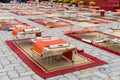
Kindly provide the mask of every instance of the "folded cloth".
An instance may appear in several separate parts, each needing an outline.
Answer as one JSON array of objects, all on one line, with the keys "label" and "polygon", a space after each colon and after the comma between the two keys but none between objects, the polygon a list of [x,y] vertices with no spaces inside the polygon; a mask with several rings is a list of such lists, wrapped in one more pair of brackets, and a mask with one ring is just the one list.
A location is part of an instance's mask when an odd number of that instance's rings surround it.
[{"label": "folded cloth", "polygon": [[18,32],[21,32],[25,29],[23,28],[17,28],[13,30],[12,34],[15,38],[17,36]]},{"label": "folded cloth", "polygon": [[27,27],[25,28],[17,28],[13,30],[12,35],[12,36],[16,37],[19,32],[26,31],[28,30],[29,31],[28,29],[32,29],[32,27]]},{"label": "folded cloth", "polygon": [[55,44],[56,45],[68,43],[65,41],[60,39],[56,39],[56,40],[45,41],[41,41],[41,40],[36,42],[35,44],[34,42],[33,51],[34,51],[39,55],[41,55],[42,49],[45,47],[47,47],[51,45],[54,45],[54,46],[51,47],[55,47]]}]

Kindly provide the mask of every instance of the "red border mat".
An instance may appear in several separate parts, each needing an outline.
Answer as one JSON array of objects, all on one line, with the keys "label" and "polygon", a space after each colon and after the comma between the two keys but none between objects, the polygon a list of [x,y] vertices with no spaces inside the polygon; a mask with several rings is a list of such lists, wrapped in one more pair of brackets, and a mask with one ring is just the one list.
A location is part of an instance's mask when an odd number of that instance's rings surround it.
[{"label": "red border mat", "polygon": [[89,44],[104,50],[108,51],[112,53],[120,56],[120,52],[115,51],[110,49],[103,46],[97,45],[99,44],[90,43],[86,41],[83,41],[82,38],[80,38],[76,36],[73,35],[76,34],[84,34],[84,32],[87,33],[96,32],[102,34],[106,34],[104,35],[110,36],[116,38],[120,38],[120,37],[115,36],[101,32],[97,31],[91,31],[93,30],[86,32],[88,30],[85,31],[84,29],[83,31],[81,30],[78,31],[72,31],[74,32],[66,31],[68,32],[64,35],[66,35],[73,38],[81,41]]},{"label": "red border mat", "polygon": [[14,43],[15,41],[19,41],[17,40],[9,40],[5,42],[7,43],[7,45],[22,59],[33,71],[43,78],[46,78],[55,76],[67,73],[72,72],[79,70],[80,70],[92,67],[99,66],[104,64],[108,64],[106,62],[99,59],[88,54],[83,51],[80,50],[78,51],[79,55],[86,57],[86,58],[91,60],[93,61],[88,64],[73,66],[68,68],[68,67],[63,69],[51,72],[47,72],[40,68],[40,66],[39,68],[40,64],[39,65],[38,67],[38,64],[36,63],[35,62],[32,57],[29,57],[28,59],[28,54],[26,57],[25,53],[27,53],[19,48],[21,47],[16,46]]},{"label": "red border mat", "polygon": [[1,23],[1,24],[0,30],[5,30],[7,28],[14,28],[14,25],[22,25],[20,24],[24,25],[28,26],[26,25],[30,26],[28,24],[15,19],[14,23],[4,22],[6,23]]},{"label": "red border mat", "polygon": [[23,13],[16,11],[12,11],[10,12],[20,16],[30,16],[41,15],[39,14],[26,13]]},{"label": "red border mat", "polygon": [[45,22],[49,20],[45,19],[47,20],[43,19],[44,20],[40,19],[41,20],[37,19],[39,20],[33,19],[28,19],[32,21],[40,24],[47,28],[56,28],[67,27],[71,26],[71,24],[67,22],[62,20],[57,20],[59,21],[57,23],[53,23],[52,20],[56,20],[58,19],[53,19],[55,18],[52,19],[51,17],[51,21],[50,19],[48,23]]},{"label": "red border mat", "polygon": [[[94,19],[88,20],[87,19],[81,20],[78,19],[78,20],[74,17],[65,17],[67,18],[63,17],[60,17],[60,18],[73,21],[82,22],[87,22],[93,24],[110,24],[112,22],[107,21]],[[85,17],[81,17],[79,18],[83,18]]]},{"label": "red border mat", "polygon": [[119,19],[119,17],[115,16],[105,16],[103,17],[99,16],[89,16],[92,17],[102,19],[112,21],[118,21]]}]

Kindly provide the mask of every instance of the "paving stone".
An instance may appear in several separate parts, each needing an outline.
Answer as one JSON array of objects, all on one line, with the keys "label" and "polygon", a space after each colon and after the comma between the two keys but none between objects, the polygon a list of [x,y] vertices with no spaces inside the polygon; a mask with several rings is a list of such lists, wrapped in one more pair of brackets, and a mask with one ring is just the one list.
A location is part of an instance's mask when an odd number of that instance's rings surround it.
[{"label": "paving stone", "polygon": [[26,72],[20,73],[20,76],[26,76],[36,74],[32,71],[28,71]]},{"label": "paving stone", "polygon": [[0,57],[0,64],[3,65],[2,62],[2,61],[6,60],[6,57]]},{"label": "paving stone", "polygon": [[105,68],[109,68],[111,67],[107,64],[104,65],[98,66],[96,67],[99,68],[103,68],[101,67]]},{"label": "paving stone", "polygon": [[21,60],[17,59],[18,60],[11,61],[12,64],[21,63]]},{"label": "paving stone", "polygon": [[112,67],[119,66],[120,66],[120,62],[115,62],[108,65]]},{"label": "paving stone", "polygon": [[59,79],[57,80],[69,80],[69,79],[64,77]]},{"label": "paving stone", "polygon": [[1,60],[2,65],[10,65],[10,61],[6,59],[5,60]]},{"label": "paving stone", "polygon": [[105,66],[99,67],[96,69],[102,73],[107,74],[108,74],[112,71],[111,70],[109,66],[107,65],[103,65]]},{"label": "paving stone", "polygon": [[120,76],[120,71],[114,71],[116,72],[112,72],[107,75],[111,76]]},{"label": "paving stone", "polygon": [[21,62],[21,63],[25,68],[28,67],[24,62]]},{"label": "paving stone", "polygon": [[27,71],[25,70],[27,69],[23,68],[23,66],[15,66],[15,70],[19,73],[23,73]]},{"label": "paving stone", "polygon": [[8,76],[9,74],[10,78],[14,78],[19,77],[19,74],[15,71],[8,71]]},{"label": "paving stone", "polygon": [[8,76],[0,76],[0,80],[10,80]]},{"label": "paving stone", "polygon": [[115,58],[117,59],[111,59],[112,64],[113,63],[116,62],[120,62],[120,58]]},{"label": "paving stone", "polygon": [[112,66],[111,71],[115,72],[113,71],[119,71],[120,70],[120,66],[116,66],[118,67],[113,67]]},{"label": "paving stone", "polygon": [[76,71],[72,73],[75,75],[80,75],[81,74],[80,71]]},{"label": "paving stone", "polygon": [[31,68],[27,67],[25,67],[26,72],[27,71],[31,71]]},{"label": "paving stone", "polygon": [[0,69],[3,68],[3,64],[2,66],[0,62]]},{"label": "paving stone", "polygon": [[64,77],[63,75],[59,75],[57,76],[48,78],[45,80],[57,80]]},{"label": "paving stone", "polygon": [[32,78],[36,80],[45,80],[37,75],[32,75]]},{"label": "paving stone", "polygon": [[10,67],[8,68],[13,67],[20,66],[20,63],[15,63],[8,65],[4,65],[5,68],[7,68]]},{"label": "paving stone", "polygon": [[0,38],[0,46],[3,46],[3,42]]},{"label": "paving stone", "polygon": [[83,78],[85,78],[93,76],[93,73],[86,73],[82,74],[76,76],[80,79]]},{"label": "paving stone", "polygon": [[109,77],[105,74],[101,73],[98,71],[94,71],[93,73],[97,76],[103,79],[107,79]]},{"label": "paving stone", "polygon": [[3,46],[2,49],[4,52],[9,52],[9,48],[5,46]]},{"label": "paving stone", "polygon": [[14,80],[35,80],[30,77],[32,76],[23,76],[23,77],[11,79]]},{"label": "paving stone", "polygon": [[69,74],[65,74],[63,75],[69,79],[67,80],[74,80],[72,79],[76,80],[79,80],[76,76],[71,73],[67,73]]},{"label": "paving stone", "polygon": [[9,56],[7,57],[9,61],[16,61],[16,58],[13,56]]},{"label": "paving stone", "polygon": [[82,78],[79,80],[93,80],[90,78]]},{"label": "paving stone", "polygon": [[102,58],[101,59],[106,61],[110,60],[110,57],[103,55],[102,55],[98,57]]},{"label": "paving stone", "polygon": [[113,80],[120,80],[120,76],[115,76],[110,78]]},{"label": "paving stone", "polygon": [[4,58],[9,57],[13,54],[9,54],[7,51],[5,54],[0,55],[0,57],[6,57]]},{"label": "paving stone", "polygon": [[0,78],[2,76],[6,76],[7,74],[7,72],[0,72]]},{"label": "paving stone", "polygon": [[96,76],[94,76],[90,78],[92,79],[90,80],[104,80],[101,78]]},{"label": "paving stone", "polygon": [[14,68],[8,68],[10,67],[6,68],[0,69],[0,72],[5,72],[10,70],[14,70]]}]

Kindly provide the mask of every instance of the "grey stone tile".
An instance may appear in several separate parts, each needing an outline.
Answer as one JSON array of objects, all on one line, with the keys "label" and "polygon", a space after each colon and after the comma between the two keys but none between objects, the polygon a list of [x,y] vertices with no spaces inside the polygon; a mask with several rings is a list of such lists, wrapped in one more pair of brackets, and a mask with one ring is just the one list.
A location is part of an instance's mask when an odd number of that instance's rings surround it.
[{"label": "grey stone tile", "polygon": [[14,78],[19,77],[19,74],[15,71],[8,71],[8,76],[9,74],[10,78]]},{"label": "grey stone tile", "polygon": [[17,73],[22,73],[26,72],[26,69],[22,66],[15,66],[15,71],[16,69]]},{"label": "grey stone tile", "polygon": [[120,80],[120,76],[115,76],[110,79],[114,80]]},{"label": "grey stone tile", "polygon": [[35,79],[31,78],[31,76],[25,76],[21,77],[12,79],[10,80],[33,80]]},{"label": "grey stone tile", "polygon": [[77,71],[73,72],[73,75],[80,75],[81,74],[80,71]]},{"label": "grey stone tile", "polygon": [[10,65],[10,61],[6,59],[5,60],[1,60],[1,64],[4,65]]},{"label": "grey stone tile", "polygon": [[[90,80],[104,80],[101,78],[96,76],[94,76],[90,78],[92,79]],[[107,79],[106,78],[106,80],[107,80]]]},{"label": "grey stone tile", "polygon": [[120,71],[114,71],[108,74],[110,76],[120,76]]},{"label": "grey stone tile", "polygon": [[21,75],[19,76],[27,76],[35,74],[33,71],[27,71],[19,74]]},{"label": "grey stone tile", "polygon": [[0,80],[10,80],[10,79],[7,75],[5,76],[0,76]]},{"label": "grey stone tile", "polygon": [[32,75],[32,78],[35,80],[45,80],[37,75]]},{"label": "grey stone tile", "polygon": [[12,70],[14,70],[14,68],[11,68],[7,67],[9,68],[4,68],[0,69],[0,72],[4,72]]},{"label": "grey stone tile", "polygon": [[63,75],[59,75],[57,76],[48,78],[45,80],[57,80],[64,77]]},{"label": "grey stone tile", "polygon": [[20,66],[20,63],[15,63],[8,65],[4,65],[4,68],[13,68],[17,66]]},{"label": "grey stone tile", "polygon": [[98,77],[99,77],[105,80],[106,79],[109,77],[105,74],[98,71],[94,71],[93,73]]},{"label": "grey stone tile", "polygon": [[7,71],[5,72],[0,72],[0,78],[2,76],[6,76],[7,75]]},{"label": "grey stone tile", "polygon": [[93,76],[95,74],[91,73],[83,73],[85,74],[81,74],[79,75],[78,73],[77,77],[80,79],[81,79]]},{"label": "grey stone tile", "polygon": [[59,79],[57,80],[69,80],[69,79],[64,77]]},{"label": "grey stone tile", "polygon": [[72,79],[77,80],[79,80],[76,76],[71,73],[70,73],[63,75],[67,78],[69,79],[67,80],[74,80]]}]

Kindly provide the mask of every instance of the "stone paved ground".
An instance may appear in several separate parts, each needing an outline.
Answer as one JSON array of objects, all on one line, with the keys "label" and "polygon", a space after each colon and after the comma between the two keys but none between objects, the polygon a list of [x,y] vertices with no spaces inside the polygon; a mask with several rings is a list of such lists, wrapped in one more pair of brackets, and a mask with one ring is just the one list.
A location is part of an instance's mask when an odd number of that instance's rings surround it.
[{"label": "stone paved ground", "polygon": [[[73,44],[79,48],[77,49],[84,49],[87,53],[107,62],[108,62],[108,64],[100,66],[87,69],[79,71],[77,71],[70,73],[65,74],[56,76],[54,77],[48,78],[45,80],[120,80],[120,57],[118,56],[105,51],[89,45],[71,38],[68,37],[62,34],[66,30],[70,30],[70,28],[69,27],[52,29],[46,29],[40,25],[36,23],[32,22],[26,19],[29,17],[23,17],[17,16],[11,13],[13,16],[20,20],[24,22],[29,23],[29,25],[35,26],[36,27],[40,27],[43,31],[42,35],[47,35],[56,36],[66,40],[67,41]],[[23,62],[22,61],[6,44],[5,41],[6,40],[14,39],[11,36],[11,32],[4,31],[0,31],[0,80],[44,80],[36,74]],[[104,31],[108,30],[108,28],[117,26],[117,24],[115,21],[114,23],[107,25],[101,25],[102,27],[98,30]],[[76,26],[73,30],[81,29],[81,28]],[[10,12],[8,11],[2,11],[8,13]]]}]

